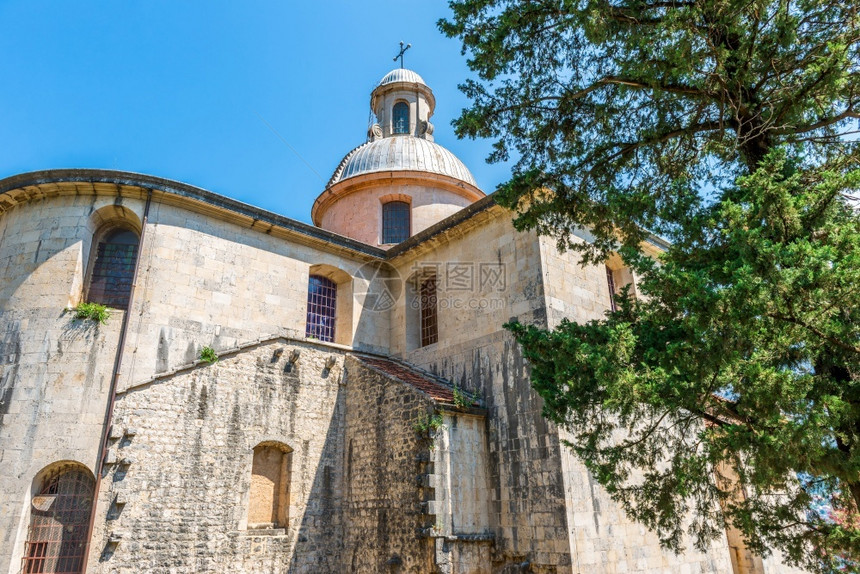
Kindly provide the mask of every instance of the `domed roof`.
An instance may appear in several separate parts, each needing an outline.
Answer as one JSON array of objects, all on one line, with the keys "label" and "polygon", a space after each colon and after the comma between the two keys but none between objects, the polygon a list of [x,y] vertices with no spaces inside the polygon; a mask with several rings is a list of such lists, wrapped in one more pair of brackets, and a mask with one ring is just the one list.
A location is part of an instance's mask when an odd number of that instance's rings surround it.
[{"label": "domed roof", "polygon": [[389,72],[381,79],[377,85],[377,87],[397,82],[404,82],[417,83],[427,85],[420,75],[411,70],[403,68],[398,68]]},{"label": "domed roof", "polygon": [[389,171],[421,171],[445,175],[463,181],[477,188],[477,183],[468,168],[451,152],[439,145],[422,138],[403,135],[379,139],[359,146],[346,155],[334,173],[327,185],[329,187],[341,181],[364,174]]}]

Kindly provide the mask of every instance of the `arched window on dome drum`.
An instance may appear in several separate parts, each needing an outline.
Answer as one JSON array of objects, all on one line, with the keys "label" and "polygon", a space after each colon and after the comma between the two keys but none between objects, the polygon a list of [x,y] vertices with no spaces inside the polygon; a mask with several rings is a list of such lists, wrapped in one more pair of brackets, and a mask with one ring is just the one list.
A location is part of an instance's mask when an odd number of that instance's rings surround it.
[{"label": "arched window on dome drum", "polygon": [[119,229],[111,232],[101,238],[97,246],[96,257],[91,275],[87,298],[89,302],[102,304],[117,309],[127,309],[129,302],[139,241],[137,234],[129,229]]},{"label": "arched window on dome drum", "polygon": [[382,244],[394,244],[402,242],[409,238],[411,233],[410,224],[410,203],[399,201],[391,201],[383,204],[382,209]]},{"label": "arched window on dome drum", "polygon": [[393,108],[393,134],[408,134],[410,121],[409,114],[409,105],[404,102],[397,102]]},{"label": "arched window on dome drum", "polygon": [[337,287],[335,283],[326,277],[312,274],[309,278],[307,314],[306,337],[311,337],[326,342],[333,342],[335,337],[336,303]]},{"label": "arched window on dome drum", "polygon": [[43,486],[32,499],[30,526],[24,554],[22,572],[26,574],[78,574],[82,572],[84,558],[87,547],[87,533],[94,492],[94,479],[88,469],[78,466],[67,466],[46,477]]}]

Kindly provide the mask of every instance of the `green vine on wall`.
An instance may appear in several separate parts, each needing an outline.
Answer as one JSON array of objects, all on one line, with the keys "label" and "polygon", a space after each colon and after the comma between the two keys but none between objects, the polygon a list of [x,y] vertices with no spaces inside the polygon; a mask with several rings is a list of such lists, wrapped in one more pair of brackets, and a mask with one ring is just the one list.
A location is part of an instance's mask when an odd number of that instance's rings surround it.
[{"label": "green vine on wall", "polygon": [[442,415],[437,413],[433,415],[426,413],[417,419],[413,424],[414,431],[418,434],[425,435],[434,432],[443,426],[444,421]]},{"label": "green vine on wall", "polygon": [[461,389],[455,385],[453,390],[454,404],[457,408],[466,409],[475,405],[477,401],[474,396],[470,393]]}]

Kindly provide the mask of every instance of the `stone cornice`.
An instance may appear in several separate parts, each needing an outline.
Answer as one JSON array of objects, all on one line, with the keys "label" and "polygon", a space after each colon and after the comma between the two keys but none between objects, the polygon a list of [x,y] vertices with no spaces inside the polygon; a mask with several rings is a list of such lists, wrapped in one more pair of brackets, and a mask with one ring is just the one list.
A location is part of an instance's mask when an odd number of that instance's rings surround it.
[{"label": "stone cornice", "polygon": [[[0,215],[19,204],[48,197],[75,195],[117,195],[142,199],[152,190],[155,201],[180,207],[274,236],[312,246],[325,251],[342,251],[345,255],[365,259],[390,260],[429,249],[438,241],[450,235],[460,235],[490,219],[503,214],[505,210],[497,204],[493,194],[484,196],[480,190],[463,190],[464,197],[477,191],[482,197],[470,205],[386,251],[381,249],[188,184],[148,175],[113,170],[91,169],[55,169],[20,174],[0,180]],[[652,235],[643,245],[644,251],[655,256],[669,247],[669,242]],[[401,177],[405,172],[383,172],[385,177]],[[439,179],[452,179],[436,174],[431,174]],[[456,187],[470,186],[458,181]],[[427,174],[421,174],[426,180]]]},{"label": "stone cornice", "polygon": [[375,247],[191,185],[163,178],[129,172],[97,169],[57,169],[25,173],[0,180],[0,215],[19,204],[34,200],[53,196],[74,195],[116,195],[143,198],[150,189],[154,192],[154,199],[163,203],[180,206],[265,233],[294,238],[303,243],[321,246],[331,245],[356,254],[378,258],[384,257],[385,251]]},{"label": "stone cornice", "polygon": [[457,194],[471,201],[477,201],[487,196],[480,189],[461,180],[441,174],[426,172],[398,170],[389,170],[369,173],[343,180],[331,185],[316,198],[311,210],[312,221],[319,226],[324,214],[334,202],[348,195],[368,189],[378,187],[381,182],[391,186],[415,184],[420,185],[427,185]]}]

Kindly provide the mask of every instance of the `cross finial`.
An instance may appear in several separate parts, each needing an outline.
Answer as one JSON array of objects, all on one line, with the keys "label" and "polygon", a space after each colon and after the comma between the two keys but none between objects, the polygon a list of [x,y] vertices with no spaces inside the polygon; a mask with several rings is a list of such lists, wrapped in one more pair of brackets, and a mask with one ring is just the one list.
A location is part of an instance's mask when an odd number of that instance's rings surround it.
[{"label": "cross finial", "polygon": [[411,49],[411,44],[406,44],[404,48],[404,42],[400,41],[400,50],[398,55],[392,59],[396,62],[400,58],[400,67],[403,68],[404,66],[403,64],[404,54],[410,47]]}]

